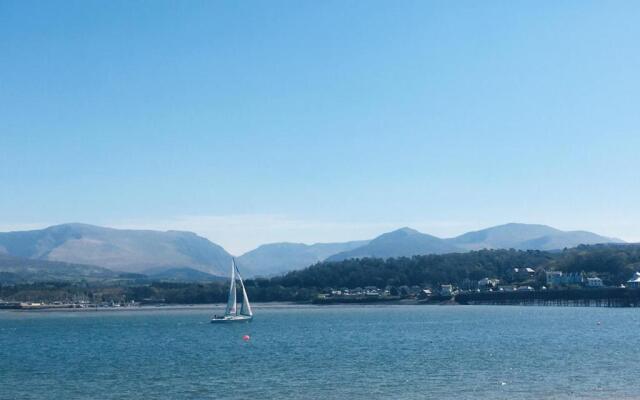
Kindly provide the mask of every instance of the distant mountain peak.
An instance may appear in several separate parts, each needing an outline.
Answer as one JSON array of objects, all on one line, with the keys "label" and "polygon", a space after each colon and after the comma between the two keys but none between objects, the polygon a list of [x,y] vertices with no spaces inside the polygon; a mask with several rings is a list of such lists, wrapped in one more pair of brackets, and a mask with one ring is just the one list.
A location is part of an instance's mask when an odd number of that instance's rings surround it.
[{"label": "distant mountain peak", "polygon": [[66,223],[53,225],[48,227],[44,228],[44,230],[56,230],[71,229],[75,229],[108,230],[112,229],[114,228],[103,227],[95,225],[83,223],[74,222],[72,223]]},{"label": "distant mountain peak", "polygon": [[447,240],[453,244],[467,250],[477,250],[485,248],[509,248],[543,250],[552,250],[567,247],[573,247],[579,244],[590,244],[614,242],[620,241],[584,231],[563,231],[546,225],[521,223],[513,222],[466,233]]},{"label": "distant mountain peak", "polygon": [[328,261],[338,261],[351,258],[355,258],[372,257],[383,258],[429,254],[438,254],[456,252],[459,250],[456,246],[449,243],[445,240],[431,235],[425,234],[411,228],[405,227],[386,233],[382,234],[363,246],[346,252],[339,253],[329,257]]},{"label": "distant mountain peak", "polygon": [[403,227],[396,230],[386,233],[385,235],[402,234],[409,235],[413,235],[420,234],[422,233],[418,231],[409,227]]},{"label": "distant mountain peak", "polygon": [[232,257],[221,247],[191,232],[177,231],[167,232],[147,230],[121,229],[109,228],[79,223],[71,223],[51,226],[45,229],[19,232],[0,233],[0,251],[14,256],[40,260],[61,261],[78,264],[95,265],[117,271],[130,272],[138,272],[150,268],[174,266],[178,265],[195,269],[214,275],[225,275]]}]

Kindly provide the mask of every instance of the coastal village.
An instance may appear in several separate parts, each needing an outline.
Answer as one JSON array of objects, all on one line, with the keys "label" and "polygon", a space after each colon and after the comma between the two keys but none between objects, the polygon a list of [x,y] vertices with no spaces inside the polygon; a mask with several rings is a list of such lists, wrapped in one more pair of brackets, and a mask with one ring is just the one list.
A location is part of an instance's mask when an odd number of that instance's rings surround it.
[{"label": "coastal village", "polygon": [[54,309],[112,309],[138,307],[142,304],[132,300],[127,302],[123,301],[119,302],[112,301],[108,302],[91,302],[87,300],[74,300],[47,302],[45,301],[26,301],[22,302],[18,301],[5,301],[0,298],[0,309],[12,309],[31,310]]},{"label": "coastal village", "polygon": [[[320,303],[326,302],[357,301],[363,302],[381,300],[411,299],[424,300],[448,300],[459,294],[480,293],[497,293],[536,292],[554,290],[582,290],[611,288],[626,289],[640,289],[640,272],[636,272],[624,283],[614,286],[606,286],[600,277],[583,273],[564,273],[560,271],[537,271],[528,267],[513,268],[511,272],[509,282],[504,282],[499,279],[486,277],[476,281],[466,279],[459,285],[448,283],[437,286],[387,286],[383,288],[372,286],[349,288],[325,288],[318,298]],[[541,275],[543,279],[542,285],[540,279]]]}]

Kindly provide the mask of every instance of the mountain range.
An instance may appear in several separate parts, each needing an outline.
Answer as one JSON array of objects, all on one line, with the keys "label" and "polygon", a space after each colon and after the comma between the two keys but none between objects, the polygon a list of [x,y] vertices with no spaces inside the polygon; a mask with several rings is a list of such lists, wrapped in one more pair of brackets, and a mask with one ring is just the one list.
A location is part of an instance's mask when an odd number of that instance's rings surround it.
[{"label": "mountain range", "polygon": [[[111,273],[136,273],[163,280],[213,280],[227,275],[232,256],[220,246],[191,232],[117,229],[74,223],[53,226],[39,230],[0,233],[0,272],[15,274],[30,266],[39,265],[38,271],[64,271],[63,276],[107,276]],[[302,268],[321,261],[338,261],[351,258],[375,257],[382,258],[470,251],[472,250],[505,248],[541,250],[552,250],[584,244],[619,243],[624,241],[584,231],[563,231],[544,225],[511,223],[463,234],[453,238],[440,238],[408,228],[403,228],[383,234],[371,240],[336,243],[320,243],[309,245],[298,243],[276,243],[263,245],[237,258],[237,262],[244,276],[270,276]]]},{"label": "mountain range", "polygon": [[338,261],[351,258],[373,257],[384,258],[422,254],[439,254],[486,249],[553,250],[578,246],[582,244],[613,243],[623,243],[620,239],[606,237],[584,231],[562,231],[545,225],[510,223],[477,231],[469,232],[453,238],[443,239],[408,228],[404,228],[384,234],[372,240],[366,245],[347,252],[339,253],[329,257],[326,261]]}]

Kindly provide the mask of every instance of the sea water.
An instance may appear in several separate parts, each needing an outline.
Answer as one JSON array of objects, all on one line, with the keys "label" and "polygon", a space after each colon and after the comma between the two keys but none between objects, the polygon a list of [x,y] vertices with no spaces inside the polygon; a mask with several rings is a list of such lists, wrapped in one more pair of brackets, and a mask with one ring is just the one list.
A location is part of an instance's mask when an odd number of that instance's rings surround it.
[{"label": "sea water", "polygon": [[500,399],[629,398],[637,397],[636,380],[640,362],[636,349],[639,339],[640,309],[627,309],[485,306],[290,306],[256,305],[254,322],[236,324],[209,324],[209,318],[221,308],[162,309],[125,311],[64,312],[0,311],[0,399],[425,399],[496,398]]}]

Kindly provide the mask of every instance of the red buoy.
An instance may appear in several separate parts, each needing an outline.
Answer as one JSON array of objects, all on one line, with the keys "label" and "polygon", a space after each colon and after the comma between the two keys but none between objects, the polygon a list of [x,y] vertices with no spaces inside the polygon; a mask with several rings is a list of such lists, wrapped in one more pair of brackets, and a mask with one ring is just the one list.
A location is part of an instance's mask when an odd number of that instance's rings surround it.
[{"label": "red buoy", "polygon": [[246,342],[250,340],[250,336],[249,335],[245,335],[241,338]]}]

